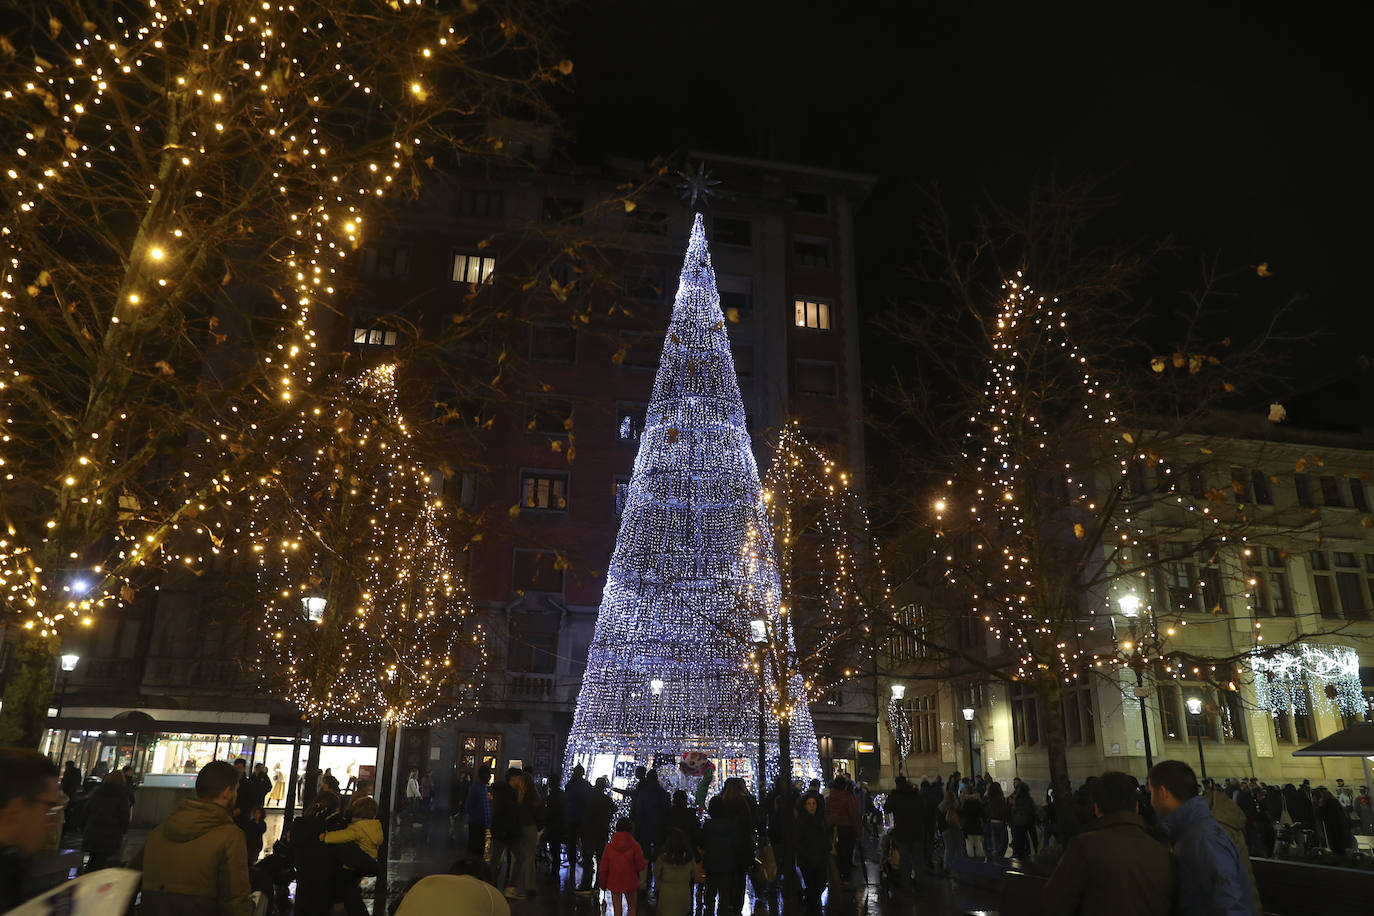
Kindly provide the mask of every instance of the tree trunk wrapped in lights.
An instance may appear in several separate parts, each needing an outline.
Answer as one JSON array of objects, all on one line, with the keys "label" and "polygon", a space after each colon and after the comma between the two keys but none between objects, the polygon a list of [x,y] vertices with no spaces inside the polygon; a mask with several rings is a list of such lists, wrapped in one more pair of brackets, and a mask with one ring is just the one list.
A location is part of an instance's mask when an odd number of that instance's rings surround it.
[{"label": "tree trunk wrapped in lights", "polygon": [[[696,216],[611,561],[567,750],[567,769],[582,762],[590,775],[616,776],[617,764],[663,765],[695,750],[713,757],[722,777],[755,769],[760,691],[775,709],[778,696],[806,697],[800,676],[793,674],[782,691],[755,653],[751,621],[761,621],[782,646],[791,644],[791,628],[780,612],[781,587],[771,534],[700,214]],[[793,761],[809,776],[818,775],[816,741],[805,701],[791,707],[790,739]],[[768,715],[765,738],[769,759],[777,759],[778,719]]]}]

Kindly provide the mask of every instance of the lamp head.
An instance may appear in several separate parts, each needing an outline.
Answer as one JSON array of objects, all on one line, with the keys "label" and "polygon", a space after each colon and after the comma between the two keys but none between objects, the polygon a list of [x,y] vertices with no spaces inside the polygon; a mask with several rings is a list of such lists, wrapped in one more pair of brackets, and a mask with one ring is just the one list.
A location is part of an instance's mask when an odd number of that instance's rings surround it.
[{"label": "lamp head", "polygon": [[905,685],[895,683],[891,685],[891,695],[893,700],[903,700],[906,688]]},{"label": "lamp head", "polygon": [[1138,616],[1141,603],[1139,597],[1132,593],[1128,593],[1121,595],[1118,599],[1118,604],[1123,615],[1129,618],[1133,618]]},{"label": "lamp head", "polygon": [[970,722],[974,719],[975,712],[974,708],[970,707],[965,707],[962,711],[965,722]]},{"label": "lamp head", "polygon": [[323,596],[307,596],[302,598],[302,608],[307,619],[314,622],[321,622],[324,616],[327,602]]},{"label": "lamp head", "polygon": [[662,694],[664,686],[664,681],[660,678],[655,677],[650,680],[650,691],[653,696],[659,696]]},{"label": "lamp head", "polygon": [[761,619],[755,619],[750,621],[750,625],[751,641],[757,644],[764,644],[767,640],[767,626],[765,620]]},{"label": "lamp head", "polygon": [[65,672],[70,672],[76,669],[80,659],[80,655],[73,653],[67,653],[60,656],[60,662],[61,670]]},{"label": "lamp head", "polygon": [[1189,712],[1192,715],[1200,715],[1203,707],[1203,700],[1199,697],[1194,696],[1188,698],[1185,702]]}]

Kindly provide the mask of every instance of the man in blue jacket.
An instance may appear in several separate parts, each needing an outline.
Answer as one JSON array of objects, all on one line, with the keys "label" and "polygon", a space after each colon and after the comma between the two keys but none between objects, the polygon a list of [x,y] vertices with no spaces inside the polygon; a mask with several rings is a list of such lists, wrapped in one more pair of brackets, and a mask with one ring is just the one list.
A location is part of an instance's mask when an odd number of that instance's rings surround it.
[{"label": "man in blue jacket", "polygon": [[1184,762],[1168,760],[1155,765],[1149,774],[1151,802],[1162,827],[1172,843],[1177,865],[1178,887],[1175,916],[1256,916],[1249,884],[1239,852],[1221,826],[1213,817],[1205,799],[1198,794],[1198,784],[1194,772]]}]

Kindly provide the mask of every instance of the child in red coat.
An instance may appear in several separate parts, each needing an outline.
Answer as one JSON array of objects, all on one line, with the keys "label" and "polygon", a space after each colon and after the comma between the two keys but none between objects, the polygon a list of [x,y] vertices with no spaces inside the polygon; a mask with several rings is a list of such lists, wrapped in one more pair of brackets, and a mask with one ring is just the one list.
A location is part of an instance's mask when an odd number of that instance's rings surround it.
[{"label": "child in red coat", "polygon": [[636,916],[637,898],[640,885],[640,873],[646,868],[647,864],[643,851],[632,835],[633,823],[629,818],[621,818],[616,822],[615,831],[606,846],[600,862],[599,886],[610,892],[614,916],[622,916],[622,897],[625,902],[625,916]]}]

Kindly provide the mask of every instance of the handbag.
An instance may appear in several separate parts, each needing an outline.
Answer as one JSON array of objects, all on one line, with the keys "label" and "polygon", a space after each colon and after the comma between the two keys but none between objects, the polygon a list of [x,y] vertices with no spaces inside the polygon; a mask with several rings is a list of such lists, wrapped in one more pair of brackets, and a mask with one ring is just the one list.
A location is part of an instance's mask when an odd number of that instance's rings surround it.
[{"label": "handbag", "polygon": [[765,843],[758,848],[756,855],[756,862],[761,872],[764,883],[771,883],[777,879],[778,869],[776,857],[771,844]]}]

